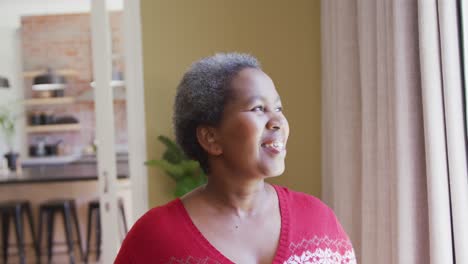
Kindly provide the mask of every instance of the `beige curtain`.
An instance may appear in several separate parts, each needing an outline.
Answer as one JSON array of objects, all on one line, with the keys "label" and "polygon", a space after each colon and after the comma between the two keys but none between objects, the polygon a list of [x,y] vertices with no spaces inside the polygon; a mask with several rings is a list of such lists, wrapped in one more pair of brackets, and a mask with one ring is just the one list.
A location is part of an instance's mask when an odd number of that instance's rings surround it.
[{"label": "beige curtain", "polygon": [[322,92],[323,118],[323,198],[335,211],[353,241],[359,263],[468,263],[468,187],[465,139],[464,141],[462,98],[455,0],[397,0],[391,1],[359,0],[355,1],[322,0],[322,38],[323,88]]},{"label": "beige curtain", "polygon": [[[426,142],[426,157],[429,199],[430,246],[431,258],[432,263],[447,263],[446,259],[452,256],[453,251],[456,263],[468,263],[468,194],[467,161],[464,128],[461,75],[457,13],[456,0],[445,0],[433,1],[419,0],[419,15],[421,66],[421,75],[423,91],[424,118]],[[446,243],[447,240],[453,240],[453,248],[449,247],[450,243]],[[451,219],[443,216],[451,212]]]}]

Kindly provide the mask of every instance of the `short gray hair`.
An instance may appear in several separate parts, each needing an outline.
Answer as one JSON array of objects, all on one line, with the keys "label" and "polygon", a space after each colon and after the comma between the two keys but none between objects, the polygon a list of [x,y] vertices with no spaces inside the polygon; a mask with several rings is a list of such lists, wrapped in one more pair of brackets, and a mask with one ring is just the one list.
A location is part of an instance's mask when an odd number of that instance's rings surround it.
[{"label": "short gray hair", "polygon": [[220,123],[226,103],[231,99],[230,86],[231,80],[242,70],[248,68],[261,69],[260,64],[256,58],[248,54],[234,53],[219,53],[213,56],[204,58],[192,64],[188,70],[184,75],[177,89],[177,93],[175,99],[173,121],[176,140],[188,157],[198,161],[205,173],[209,173],[208,155],[200,145],[197,138],[196,131],[197,127],[201,125],[206,125],[215,126]]}]

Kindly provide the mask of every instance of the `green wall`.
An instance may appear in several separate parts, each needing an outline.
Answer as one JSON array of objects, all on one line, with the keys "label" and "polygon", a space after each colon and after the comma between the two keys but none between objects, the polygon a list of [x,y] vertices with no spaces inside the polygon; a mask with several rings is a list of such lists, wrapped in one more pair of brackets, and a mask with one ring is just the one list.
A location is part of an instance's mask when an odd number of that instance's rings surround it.
[{"label": "green wall", "polygon": [[[148,158],[159,158],[163,150],[162,145],[156,139],[159,134],[173,135],[171,119],[173,99],[177,85],[184,72],[193,61],[213,54],[217,52],[236,51],[251,53],[260,60],[265,72],[271,76],[280,94],[291,129],[285,173],[272,181],[284,185],[296,190],[320,196],[321,192],[321,156],[320,152],[321,132],[321,107],[320,16],[320,0],[296,0],[292,1],[276,0],[238,0],[234,1],[204,0],[191,1],[183,0],[141,0],[145,93],[148,154]],[[158,205],[170,201],[173,184],[166,175],[153,168],[149,168],[149,206]]]}]

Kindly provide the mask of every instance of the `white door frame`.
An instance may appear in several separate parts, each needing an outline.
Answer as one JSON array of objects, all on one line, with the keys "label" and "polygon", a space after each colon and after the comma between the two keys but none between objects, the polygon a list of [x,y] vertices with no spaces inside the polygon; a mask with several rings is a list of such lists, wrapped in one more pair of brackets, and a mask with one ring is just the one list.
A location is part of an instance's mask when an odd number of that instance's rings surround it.
[{"label": "white door frame", "polygon": [[[102,237],[102,263],[109,263],[113,262],[120,246],[119,230],[117,208],[117,195],[119,188],[117,180],[115,149],[114,113],[113,106],[113,91],[110,85],[112,68],[111,64],[112,58],[109,18],[106,0],[93,0],[91,7],[91,21],[93,60],[93,71],[95,79],[95,94],[96,136],[98,143],[97,159],[98,163],[98,185],[99,189]],[[146,140],[144,102],[143,69],[140,12],[140,0],[124,0],[123,19],[123,28],[126,88],[129,155],[129,167],[130,185],[132,196],[132,215],[129,220],[131,226],[148,208],[147,171],[144,165],[146,159]]]},{"label": "white door frame", "polygon": [[98,179],[98,190],[100,202],[100,213],[102,236],[102,259],[103,263],[112,263],[113,257],[117,252],[119,247],[117,213],[117,195],[115,141],[114,121],[113,92],[110,85],[111,77],[111,60],[112,56],[111,52],[109,22],[106,0],[93,0],[91,4],[92,61],[95,86],[94,92],[95,104],[96,130],[96,138],[98,146],[97,151]]},{"label": "white door frame", "polygon": [[143,214],[149,209],[148,203],[147,174],[147,169],[143,164],[147,160],[146,135],[145,102],[143,70],[143,58],[141,26],[140,0],[124,0],[124,46],[125,72],[127,87],[126,91],[127,103],[127,116],[129,155],[129,172],[131,176],[132,206],[132,218],[130,222],[131,225]]}]

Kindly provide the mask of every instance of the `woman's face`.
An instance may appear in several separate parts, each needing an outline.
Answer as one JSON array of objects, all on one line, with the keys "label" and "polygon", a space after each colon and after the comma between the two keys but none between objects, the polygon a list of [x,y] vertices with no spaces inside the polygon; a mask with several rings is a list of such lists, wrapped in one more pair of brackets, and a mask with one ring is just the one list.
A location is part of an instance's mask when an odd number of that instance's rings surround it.
[{"label": "woman's face", "polygon": [[289,128],[287,120],[282,111],[282,106],[280,98],[270,77],[258,69],[247,68],[239,72],[237,76],[231,81],[231,98],[226,105],[221,123],[216,129],[218,133],[218,141],[222,149],[221,159],[230,170],[245,176],[250,176],[268,177],[277,176],[283,173],[285,166],[284,161],[286,154],[286,145],[289,134]]}]

